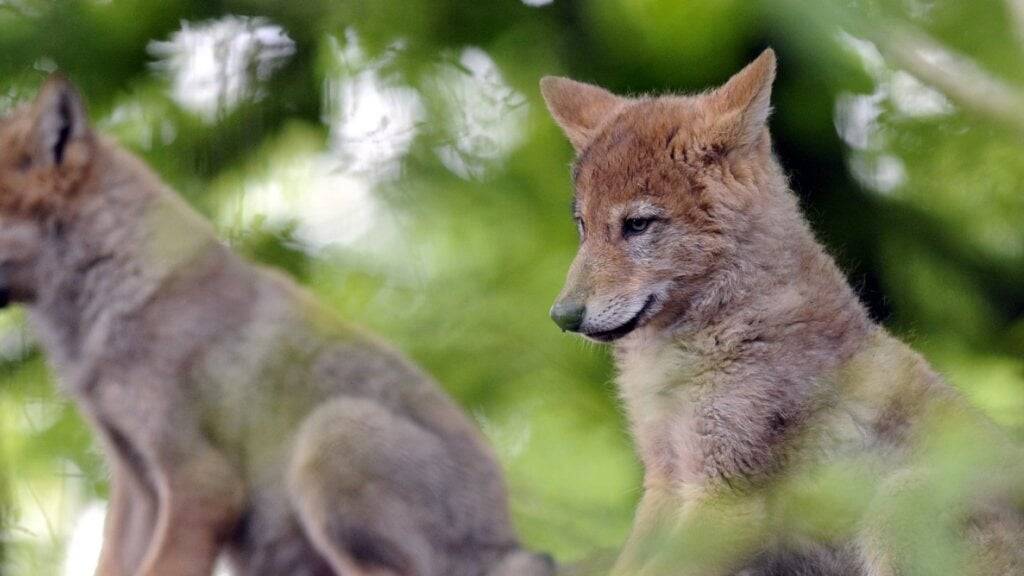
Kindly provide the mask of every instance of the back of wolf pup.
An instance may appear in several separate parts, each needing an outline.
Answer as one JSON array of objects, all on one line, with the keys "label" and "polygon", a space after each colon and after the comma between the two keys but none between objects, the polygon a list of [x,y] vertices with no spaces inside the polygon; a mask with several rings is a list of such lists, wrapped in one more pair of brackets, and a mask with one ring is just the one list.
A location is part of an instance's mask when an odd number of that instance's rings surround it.
[{"label": "back of wolf pup", "polygon": [[220,551],[227,551],[239,574],[251,575],[544,576],[553,572],[549,559],[521,550],[510,523],[500,468],[475,427],[427,376],[385,345],[340,323],[289,280],[243,261],[218,242],[210,226],[166,188],[139,161],[90,129],[79,95],[68,82],[55,77],[44,86],[36,101],[0,121],[0,278],[5,300],[23,304],[65,391],[72,396],[102,442],[112,475],[111,499],[98,575],[107,576],[208,576]]},{"label": "back of wolf pup", "polygon": [[[581,236],[580,247],[551,315],[560,328],[613,344],[619,389],[645,471],[645,488],[631,536],[619,559],[618,574],[651,574],[655,565],[644,545],[665,528],[699,521],[703,514],[731,514],[747,532],[763,526],[762,537],[736,537],[735,557],[755,558],[747,574],[899,574],[915,540],[935,535],[907,518],[942,527],[941,542],[975,543],[968,571],[978,574],[1024,574],[1024,516],[1020,515],[1020,455],[915,353],[873,322],[834,263],[815,239],[773,153],[767,125],[776,58],[770,49],[721,87],[700,95],[628,98],[568,79],[545,77],[540,87],[553,116],[578,152],[574,168],[574,217]],[[882,480],[854,542],[827,543],[789,542],[777,531],[768,489],[785,481],[800,469],[848,457],[873,464]],[[973,450],[955,466],[920,469],[915,464],[950,429],[962,429]],[[936,476],[968,463],[958,495],[922,492]],[[916,510],[901,518],[892,504],[909,494],[931,502],[936,514]],[[727,563],[699,573],[735,572],[739,567]],[[750,550],[774,539],[781,540],[775,550]],[[955,508],[965,503],[983,504],[972,510]]]}]

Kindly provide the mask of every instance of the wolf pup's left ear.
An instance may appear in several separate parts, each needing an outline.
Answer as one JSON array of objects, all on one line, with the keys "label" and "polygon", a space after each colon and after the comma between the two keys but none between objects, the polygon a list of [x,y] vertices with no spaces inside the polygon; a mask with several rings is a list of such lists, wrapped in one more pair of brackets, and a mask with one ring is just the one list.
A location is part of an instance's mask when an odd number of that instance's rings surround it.
[{"label": "wolf pup's left ear", "polygon": [[581,152],[591,141],[600,127],[612,117],[628,100],[599,87],[560,77],[547,76],[541,79],[540,84],[541,92],[549,110],[566,135],[577,152]]},{"label": "wolf pup's left ear", "polygon": [[771,93],[776,71],[776,56],[772,49],[768,48],[742,70],[731,77],[726,84],[710,93],[707,97],[708,105],[713,116],[714,136],[721,143],[733,148],[752,147],[759,143],[765,132],[768,118],[771,112]]},{"label": "wolf pup's left ear", "polygon": [[81,96],[72,83],[59,74],[54,74],[45,83],[36,99],[32,109],[33,119],[29,152],[33,165],[44,168],[64,167],[75,168],[84,165],[91,154],[92,137],[84,104]]}]

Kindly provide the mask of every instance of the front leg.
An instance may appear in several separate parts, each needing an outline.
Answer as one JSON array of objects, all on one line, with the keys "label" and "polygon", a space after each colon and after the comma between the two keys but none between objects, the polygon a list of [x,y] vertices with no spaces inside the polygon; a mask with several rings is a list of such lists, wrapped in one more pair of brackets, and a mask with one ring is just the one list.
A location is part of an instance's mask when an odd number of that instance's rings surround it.
[{"label": "front leg", "polygon": [[90,403],[85,403],[83,414],[96,432],[102,446],[107,465],[111,472],[109,501],[104,524],[104,538],[95,574],[99,576],[134,576],[138,571],[144,555],[148,549],[156,523],[156,489],[149,483],[145,463],[133,443]]},{"label": "front leg", "polygon": [[706,576],[732,574],[763,542],[766,535],[766,512],[764,499],[752,494],[709,493],[706,487],[698,485],[671,486],[666,483],[648,487],[638,509],[633,530],[612,574],[616,576],[671,576],[694,575]]},{"label": "front leg", "polygon": [[177,393],[178,384],[163,384],[148,377],[127,378],[134,386],[118,386],[110,382],[96,390],[95,399],[103,420],[111,423],[130,444],[155,498],[156,514],[151,536],[140,564],[142,568],[130,576],[210,576],[222,544],[236,526],[245,505],[245,487],[235,467],[209,443],[198,421],[199,408]]},{"label": "front leg", "polygon": [[219,552],[224,541],[236,527],[245,505],[245,490],[235,471],[220,454],[205,446],[193,445],[191,453],[170,459],[157,457],[160,464],[157,468],[158,516],[153,539],[142,565],[141,576],[209,576],[212,572]]},{"label": "front leg", "polygon": [[96,576],[132,576],[137,573],[144,555],[149,548],[156,522],[156,494],[123,465],[115,465],[111,481],[111,495],[105,522],[103,544],[96,572]]},{"label": "front leg", "polygon": [[614,576],[631,576],[640,575],[657,548],[657,543],[669,533],[674,525],[682,503],[667,486],[657,485],[649,485],[645,490],[637,510],[629,537],[618,558],[612,571]]}]

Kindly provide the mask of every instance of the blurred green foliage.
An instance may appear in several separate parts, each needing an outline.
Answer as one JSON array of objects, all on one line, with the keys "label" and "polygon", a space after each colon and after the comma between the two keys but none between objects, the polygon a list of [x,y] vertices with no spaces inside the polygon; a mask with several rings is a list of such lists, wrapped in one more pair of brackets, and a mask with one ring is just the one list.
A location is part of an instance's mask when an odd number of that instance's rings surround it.
[{"label": "blurred green foliage", "polygon": [[[479,420],[507,468],[516,520],[527,543],[568,561],[623,542],[640,489],[640,473],[617,403],[607,353],[559,332],[545,316],[576,246],[568,211],[570,148],[545,112],[536,87],[543,74],[568,75],[626,93],[699,90],[724,80],[768,44],[777,48],[781,64],[772,123],[777,150],[813,223],[876,316],[913,343],[979,406],[1018,437],[1024,435],[1024,134],[1004,112],[971,95],[986,88],[966,80],[955,94],[931,89],[903,70],[898,36],[873,37],[883,29],[918,30],[1010,88],[1024,84],[1022,31],[1003,0],[759,0],[532,0],[272,1],[10,0],[0,4],[0,109],[30,98],[50,70],[61,69],[83,88],[97,126],[143,156],[164,179],[219,225],[224,237],[241,252],[291,273],[351,321],[371,327],[423,364]],[[75,574],[84,556],[68,541],[83,509],[105,496],[105,471],[93,443],[74,410],[59,396],[19,311],[0,316],[0,572],[9,576]],[[794,523],[811,533],[844,529],[862,510],[864,487],[834,469],[792,488]],[[715,529],[707,528],[685,549],[715,541]],[[800,510],[829,511],[809,520]]]}]

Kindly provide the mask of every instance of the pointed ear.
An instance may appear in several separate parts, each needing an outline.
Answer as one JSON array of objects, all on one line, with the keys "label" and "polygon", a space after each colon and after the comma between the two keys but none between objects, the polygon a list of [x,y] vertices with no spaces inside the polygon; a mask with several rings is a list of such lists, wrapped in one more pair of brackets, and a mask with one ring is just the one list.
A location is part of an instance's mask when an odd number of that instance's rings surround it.
[{"label": "pointed ear", "polygon": [[727,83],[707,96],[716,135],[723,144],[734,147],[743,147],[756,145],[761,138],[771,111],[771,91],[776,69],[776,56],[772,49],[768,48],[742,70],[734,75]]},{"label": "pointed ear", "polygon": [[620,108],[629,101],[625,98],[619,97],[602,88],[564,78],[548,76],[540,80],[541,92],[549,110],[566,135],[577,152],[582,151],[596,134],[597,129]]},{"label": "pointed ear", "polygon": [[89,147],[90,133],[86,111],[81,96],[75,87],[61,75],[51,75],[40,91],[32,108],[33,119],[30,151],[33,163],[42,167],[51,167],[62,166],[72,159],[76,164],[80,163]]}]

